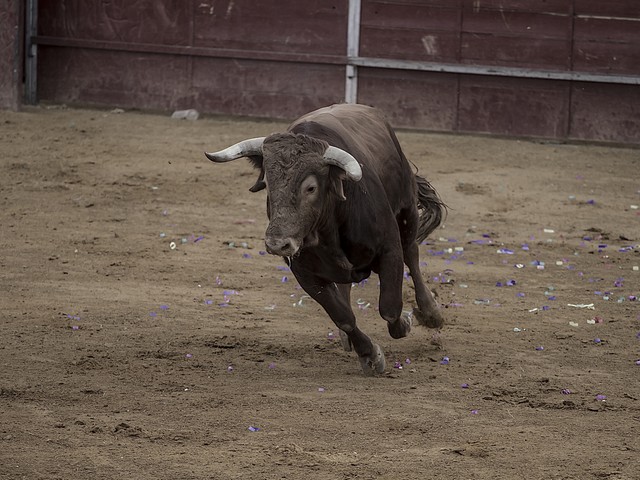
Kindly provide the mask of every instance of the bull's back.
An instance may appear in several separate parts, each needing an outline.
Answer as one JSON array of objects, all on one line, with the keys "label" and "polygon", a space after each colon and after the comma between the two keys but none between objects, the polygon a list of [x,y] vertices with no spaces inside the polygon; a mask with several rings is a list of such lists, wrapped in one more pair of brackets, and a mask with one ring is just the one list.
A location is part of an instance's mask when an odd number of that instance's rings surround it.
[{"label": "bull's back", "polygon": [[396,213],[415,201],[415,184],[414,175],[409,164],[403,154],[394,133],[383,114],[377,109],[369,106],[354,104],[337,104],[308,113],[290,124],[289,131],[314,135],[313,128],[305,128],[305,125],[315,125],[318,136],[332,145],[348,151],[364,166],[365,176],[367,167],[380,180],[392,208]]}]

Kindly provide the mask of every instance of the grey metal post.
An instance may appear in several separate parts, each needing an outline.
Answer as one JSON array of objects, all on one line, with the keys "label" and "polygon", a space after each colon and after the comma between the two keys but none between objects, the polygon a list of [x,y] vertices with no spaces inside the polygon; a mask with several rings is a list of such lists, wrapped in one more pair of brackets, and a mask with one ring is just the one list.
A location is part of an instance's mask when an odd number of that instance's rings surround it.
[{"label": "grey metal post", "polygon": [[361,0],[349,0],[348,21],[347,56],[345,94],[345,102],[350,103],[357,103],[357,90],[358,84],[357,67],[351,63],[351,59],[358,57],[359,53],[360,22],[361,16]]},{"label": "grey metal post", "polygon": [[37,34],[37,22],[38,0],[27,0],[26,6],[25,23],[25,90],[24,95],[26,104],[37,104],[37,45],[33,42],[34,38]]}]

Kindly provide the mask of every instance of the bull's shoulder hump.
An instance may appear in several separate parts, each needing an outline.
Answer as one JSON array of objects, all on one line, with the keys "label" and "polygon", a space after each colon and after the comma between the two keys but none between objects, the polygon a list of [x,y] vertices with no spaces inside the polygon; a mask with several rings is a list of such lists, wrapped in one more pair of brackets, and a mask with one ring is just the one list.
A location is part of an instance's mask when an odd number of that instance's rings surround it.
[{"label": "bull's shoulder hump", "polygon": [[299,118],[292,123],[290,128],[301,123],[312,121],[328,125],[335,123],[340,123],[345,120],[363,118],[380,119],[384,118],[382,112],[375,108],[370,106],[358,104],[335,104],[330,106],[324,107],[308,113]]}]

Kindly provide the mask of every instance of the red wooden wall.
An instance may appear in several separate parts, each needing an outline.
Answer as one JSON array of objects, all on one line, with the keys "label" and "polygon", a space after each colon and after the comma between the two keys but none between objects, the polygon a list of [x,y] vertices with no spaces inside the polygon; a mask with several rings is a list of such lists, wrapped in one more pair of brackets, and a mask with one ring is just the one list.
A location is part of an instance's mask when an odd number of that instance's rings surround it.
[{"label": "red wooden wall", "polygon": [[344,101],[347,65],[357,65],[357,101],[383,107],[396,126],[445,131],[605,141],[640,144],[640,1],[628,0],[351,0],[361,5],[359,55],[346,57],[350,0],[282,0],[273,3],[248,0],[115,0],[108,2],[85,2],[80,0],[40,1],[38,12],[38,99],[50,102],[164,110],[196,108],[202,112],[292,119],[319,106]]},{"label": "red wooden wall", "polygon": [[21,102],[22,54],[23,56],[22,44],[23,30],[22,26],[23,12],[20,0],[4,0],[0,9],[0,108],[17,109]]}]

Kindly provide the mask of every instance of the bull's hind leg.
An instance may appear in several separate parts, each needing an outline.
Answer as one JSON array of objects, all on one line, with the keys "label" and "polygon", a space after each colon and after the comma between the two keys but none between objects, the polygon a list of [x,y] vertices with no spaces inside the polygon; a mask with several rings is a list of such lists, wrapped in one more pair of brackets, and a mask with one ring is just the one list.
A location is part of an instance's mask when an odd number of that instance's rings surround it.
[{"label": "bull's hind leg", "polygon": [[404,258],[404,262],[408,267],[415,289],[416,300],[418,307],[413,309],[413,314],[419,324],[432,328],[440,328],[444,323],[444,318],[436,301],[433,294],[427,287],[423,280],[419,266],[419,248],[415,240],[417,228],[418,216],[417,211],[410,210],[399,217],[399,224],[401,233]]},{"label": "bull's hind leg", "polygon": [[[364,374],[371,375],[384,372],[385,368],[385,359],[381,348],[376,344],[356,326],[356,319],[350,304],[350,284],[344,285],[336,285],[335,283],[323,284],[314,281],[310,281],[296,274],[297,279],[304,290],[321,305],[341,332],[341,338],[345,348],[350,344],[358,355]],[[343,338],[346,334],[347,341]]]}]

